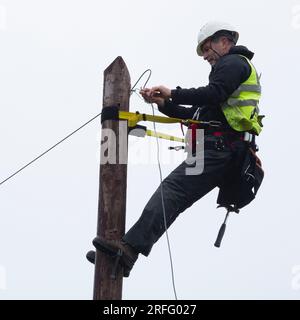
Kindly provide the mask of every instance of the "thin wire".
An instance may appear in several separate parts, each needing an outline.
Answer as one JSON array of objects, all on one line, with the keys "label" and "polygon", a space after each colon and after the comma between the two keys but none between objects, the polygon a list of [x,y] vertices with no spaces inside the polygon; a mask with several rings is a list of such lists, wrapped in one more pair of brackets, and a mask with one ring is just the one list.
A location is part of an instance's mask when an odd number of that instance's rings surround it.
[{"label": "thin wire", "polygon": [[136,90],[134,90],[134,92],[138,98],[142,100],[143,102],[144,100]]},{"label": "thin wire", "polygon": [[[138,98],[141,99],[144,103],[145,101],[137,91],[136,90],[138,89],[133,89],[135,90],[131,90],[136,94],[136,96],[140,97]],[[153,106],[154,109],[158,111],[159,111],[159,109]]]},{"label": "thin wire", "polygon": [[[171,271],[173,289],[175,298],[175,300],[177,300],[177,296],[175,283],[175,279],[174,272],[172,255],[169,237],[168,232],[168,228],[166,218],[166,213],[164,200],[163,187],[163,182],[161,166],[160,161],[160,153],[159,142],[156,130],[156,125],[153,121],[154,131],[156,135],[157,151],[157,155],[158,165],[160,177],[160,187],[162,203],[163,214],[164,220],[164,224],[167,242],[169,255]],[[153,116],[155,115],[154,112],[154,108],[152,102],[151,104]]]},{"label": "thin wire", "polygon": [[[166,235],[168,247],[170,261],[172,277],[172,282],[175,298],[177,301],[177,294],[176,292],[175,281],[173,263],[170,243],[168,234],[165,208],[163,190],[163,186],[162,173],[160,161],[160,153],[158,137],[156,134],[158,165],[159,169],[161,185],[161,193],[164,222]],[[69,134],[61,140],[45,151],[28,163],[19,169],[4,180],[0,182],[0,186],[22,171],[26,168],[49,152],[77,132],[101,115],[101,112],[75,130]],[[131,89],[131,95],[134,91],[136,94],[135,88],[143,76],[148,72],[149,72],[148,78],[144,84],[143,89],[146,86],[153,72],[148,68],[139,78]],[[156,133],[156,125],[153,121],[154,127],[154,132]],[[153,114],[154,116],[154,107],[152,103],[151,104]]]},{"label": "thin wire", "polygon": [[147,79],[145,83],[144,84],[143,88],[145,88],[147,84],[151,77],[152,73],[151,69],[147,69],[147,70],[143,72],[141,76],[140,76],[136,82],[132,87],[131,89],[131,93],[135,91],[136,90],[134,90],[137,85],[144,75],[148,72],[149,72],[148,78]]},{"label": "thin wire", "polygon": [[95,116],[78,128],[61,140],[54,145],[38,156],[11,175],[4,180],[0,182],[0,186],[13,177],[30,165],[46,154],[74,134],[101,115],[101,113],[99,113],[99,114]]},{"label": "thin wire", "polygon": [[[102,114],[100,112],[99,114],[95,116],[81,126],[77,129],[58,142],[54,145],[41,154],[25,165],[12,174],[8,177],[2,181],[0,182],[0,186],[19,173],[46,154],[57,146],[63,142],[78,131],[97,118]],[[131,89],[131,94],[136,91],[134,89],[143,76],[148,72],[149,72],[149,75],[144,85],[144,87],[145,87],[149,80],[151,76],[152,72],[150,69],[145,70],[143,73],[139,78]]]},{"label": "thin wire", "polygon": [[[177,300],[177,295],[176,291],[175,280],[173,262],[171,248],[170,243],[166,218],[166,213],[164,200],[163,187],[163,182],[161,166],[160,161],[160,153],[159,142],[157,133],[156,129],[156,125],[155,121],[153,121],[154,131],[156,135],[157,151],[157,155],[158,165],[160,177],[160,187],[162,203],[163,214],[164,220],[164,224],[167,242],[171,269],[172,283],[175,300]],[[149,69],[142,74],[130,91],[135,92],[134,87],[135,89],[135,87],[146,72],[149,72],[149,75],[143,87],[144,88],[145,88],[153,72]],[[155,115],[154,111],[154,107],[152,103],[151,104],[153,116]]]},{"label": "thin wire", "polygon": [[[175,279],[173,263],[171,248],[170,243],[166,218],[166,213],[164,200],[163,187],[163,183],[161,166],[160,161],[160,155],[159,142],[157,133],[156,128],[156,124],[157,123],[153,122],[154,127],[154,131],[156,135],[157,151],[157,156],[159,172],[160,176],[161,186],[160,191],[161,189],[162,209],[163,207],[164,224],[167,241],[169,255],[171,271],[172,280],[172,284],[175,298],[177,301],[177,296],[175,283]],[[130,96],[133,92],[135,93],[141,98],[139,94],[137,93],[135,88],[144,75],[148,72],[150,72],[149,73],[148,77],[143,86],[143,88],[145,88],[151,77],[152,73],[151,69],[147,69],[147,70],[143,72],[131,89],[131,93]],[[155,115],[154,112],[154,107],[152,103],[151,104],[153,116]]]}]

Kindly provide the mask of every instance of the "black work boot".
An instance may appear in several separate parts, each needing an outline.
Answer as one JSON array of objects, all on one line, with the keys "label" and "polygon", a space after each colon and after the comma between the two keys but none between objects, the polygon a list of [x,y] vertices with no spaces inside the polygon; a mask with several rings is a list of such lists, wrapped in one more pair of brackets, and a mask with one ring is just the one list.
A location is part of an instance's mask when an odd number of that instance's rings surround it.
[{"label": "black work boot", "polygon": [[86,255],[87,260],[91,263],[94,264],[95,264],[95,258],[96,252],[92,250],[90,251],[88,251]]},{"label": "black work boot", "polygon": [[[93,241],[93,245],[99,250],[109,255],[115,257],[113,256],[121,255],[120,262],[124,269],[123,274],[124,277],[128,277],[132,268],[138,257],[138,253],[129,245],[121,240],[117,241],[110,240],[106,240],[99,237],[96,237]],[[87,258],[90,262],[95,263],[95,254],[92,254],[90,250],[87,255]]]}]

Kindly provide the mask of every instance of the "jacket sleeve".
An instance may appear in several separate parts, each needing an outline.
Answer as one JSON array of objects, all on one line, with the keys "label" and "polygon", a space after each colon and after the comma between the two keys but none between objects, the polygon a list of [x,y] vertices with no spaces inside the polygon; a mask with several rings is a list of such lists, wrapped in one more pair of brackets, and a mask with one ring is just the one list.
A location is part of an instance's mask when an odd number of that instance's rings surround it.
[{"label": "jacket sleeve", "polygon": [[171,91],[171,96],[173,103],[177,104],[196,105],[206,105],[219,107],[221,103],[225,102],[230,96],[240,85],[242,83],[247,80],[251,73],[251,69],[247,61],[238,55],[228,55],[221,58],[220,59],[215,66],[210,75],[210,80],[208,85],[204,87],[185,89],[178,88]]},{"label": "jacket sleeve", "polygon": [[190,107],[186,107],[178,105],[168,100],[166,100],[164,106],[162,107],[158,106],[159,111],[168,116],[171,117],[183,119],[191,119],[196,111],[198,107],[196,106]]}]

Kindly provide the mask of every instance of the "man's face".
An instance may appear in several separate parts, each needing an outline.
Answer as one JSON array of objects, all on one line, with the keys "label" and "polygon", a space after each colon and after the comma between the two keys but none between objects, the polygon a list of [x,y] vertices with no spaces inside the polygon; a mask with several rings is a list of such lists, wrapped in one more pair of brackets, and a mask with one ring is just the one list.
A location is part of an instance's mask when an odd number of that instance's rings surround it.
[{"label": "man's face", "polygon": [[211,66],[215,65],[216,63],[219,59],[225,52],[224,51],[224,45],[223,40],[222,38],[218,40],[220,41],[214,42],[210,39],[208,40],[202,45],[203,59],[208,61]]}]

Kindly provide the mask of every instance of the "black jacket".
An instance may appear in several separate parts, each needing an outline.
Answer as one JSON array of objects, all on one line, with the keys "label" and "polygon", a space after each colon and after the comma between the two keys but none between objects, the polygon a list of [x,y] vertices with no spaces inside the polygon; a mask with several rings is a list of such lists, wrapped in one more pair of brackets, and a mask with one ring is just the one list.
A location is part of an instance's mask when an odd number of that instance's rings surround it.
[{"label": "black jacket", "polygon": [[[225,102],[240,85],[242,83],[247,80],[251,73],[251,68],[245,58],[241,57],[240,54],[245,56],[251,60],[255,54],[243,46],[235,46],[230,49],[229,53],[221,57],[213,67],[209,75],[209,84],[203,87],[187,89],[183,89],[179,87],[171,91],[171,100],[165,102],[165,107],[159,107],[159,110],[167,116],[185,119],[191,119],[198,108],[200,107],[200,115],[199,120],[206,121],[214,120],[221,121],[227,126],[229,126],[221,109],[221,104]],[[179,105],[192,105],[192,107],[184,107]]]}]

